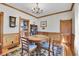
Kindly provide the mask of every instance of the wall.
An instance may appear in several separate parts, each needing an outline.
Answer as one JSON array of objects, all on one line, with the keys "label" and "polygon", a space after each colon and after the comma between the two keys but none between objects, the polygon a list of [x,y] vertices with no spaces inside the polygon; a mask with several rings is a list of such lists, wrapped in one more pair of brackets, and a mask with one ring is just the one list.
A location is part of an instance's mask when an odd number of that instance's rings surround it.
[{"label": "wall", "polygon": [[73,6],[72,15],[72,32],[75,36],[75,12],[74,14],[75,8]]},{"label": "wall", "polygon": [[[79,33],[79,26],[78,28],[79,24],[79,20],[77,19],[79,19],[78,14],[79,16],[79,10],[78,12],[79,8],[79,5],[77,4],[75,4],[75,6],[73,10],[74,11],[62,13],[50,16],[37,19],[31,16],[18,11],[12,8],[5,6],[1,4],[0,5],[0,12],[4,12],[4,19],[3,32],[4,34],[13,33],[18,33],[19,31],[19,17],[26,18],[24,19],[29,19],[31,24],[35,24],[34,23],[38,25],[38,31],[45,32],[60,32],[60,20],[68,20],[72,18],[72,32],[75,36],[75,42],[74,40],[75,45],[74,43],[76,55],[79,55],[79,38],[78,40],[79,36],[78,37]],[[16,22],[16,27],[14,28],[10,28],[9,25],[9,16],[13,16],[17,17]],[[41,29],[40,24],[41,21],[45,21],[46,19],[47,23],[47,28],[44,30]]]},{"label": "wall", "polygon": [[[12,8],[5,6],[1,4],[0,5],[0,12],[4,12],[4,19],[3,32],[4,34],[13,33],[18,33],[19,31],[19,17],[26,18],[24,19],[28,19],[32,22],[29,23],[33,23],[33,20],[37,19],[31,16],[18,11]],[[16,27],[14,28],[10,28],[9,25],[9,16],[12,16],[17,17],[16,20]]]},{"label": "wall", "polygon": [[[50,16],[46,17],[40,18],[37,20],[36,21],[37,26],[38,24],[38,31],[51,32],[60,32],[60,20],[70,20],[72,17],[72,13],[70,12],[64,12],[66,13],[62,13]],[[47,28],[44,30],[43,31],[41,27],[40,26],[40,22],[42,21],[47,21]]]},{"label": "wall", "polygon": [[[21,16],[23,18],[29,19],[32,24],[34,23],[38,25],[38,31],[51,32],[60,32],[60,20],[68,20],[72,18],[72,13],[71,12],[67,12],[54,15],[50,16],[37,19],[31,16],[27,15],[12,8],[5,6],[1,4],[0,5],[0,12],[4,12],[4,31],[3,29],[4,33],[4,34],[9,33],[18,33],[19,27],[19,17]],[[15,28],[10,28],[9,25],[9,16],[13,16],[17,17],[17,22],[16,20],[17,23]],[[41,30],[43,29],[40,27],[40,22],[45,20],[46,20],[47,20],[47,28],[45,30]],[[38,20],[39,20],[39,21],[38,22]],[[7,29],[6,30],[6,28],[7,28]]]},{"label": "wall", "polygon": [[76,55],[79,55],[79,4],[75,4],[74,8],[74,12],[75,18],[74,17],[75,23],[75,38],[74,43],[75,51]]}]

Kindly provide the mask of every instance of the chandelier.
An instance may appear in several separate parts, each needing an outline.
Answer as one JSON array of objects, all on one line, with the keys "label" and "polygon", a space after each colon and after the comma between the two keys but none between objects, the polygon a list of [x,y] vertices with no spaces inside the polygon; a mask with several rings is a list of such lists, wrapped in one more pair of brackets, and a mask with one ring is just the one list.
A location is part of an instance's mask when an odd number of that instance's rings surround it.
[{"label": "chandelier", "polygon": [[38,3],[36,3],[36,7],[34,8],[32,8],[32,12],[36,14],[39,14],[43,12],[43,10],[39,8]]}]

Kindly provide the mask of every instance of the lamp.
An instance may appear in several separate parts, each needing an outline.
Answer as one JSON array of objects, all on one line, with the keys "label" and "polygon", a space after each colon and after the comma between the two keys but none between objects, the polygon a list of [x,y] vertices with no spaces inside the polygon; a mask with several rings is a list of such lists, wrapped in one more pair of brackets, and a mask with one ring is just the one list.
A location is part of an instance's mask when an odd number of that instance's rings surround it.
[{"label": "lamp", "polygon": [[32,8],[32,12],[36,14],[39,14],[43,12],[43,10],[39,8],[38,3],[36,3],[36,7],[34,8]]}]

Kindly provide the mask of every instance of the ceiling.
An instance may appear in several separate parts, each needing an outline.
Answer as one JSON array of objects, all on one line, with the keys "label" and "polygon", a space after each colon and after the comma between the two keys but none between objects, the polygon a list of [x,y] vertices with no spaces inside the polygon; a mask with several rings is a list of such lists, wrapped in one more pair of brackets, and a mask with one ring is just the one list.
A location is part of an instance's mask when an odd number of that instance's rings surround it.
[{"label": "ceiling", "polygon": [[32,8],[35,7],[36,7],[36,3],[8,3],[7,5],[11,6],[18,9],[18,10],[22,10],[23,11],[36,17],[40,17],[48,15],[55,13],[57,13],[70,10],[72,6],[72,3],[39,3],[39,6],[42,10],[43,8],[43,13],[39,14],[39,15],[32,13]]}]

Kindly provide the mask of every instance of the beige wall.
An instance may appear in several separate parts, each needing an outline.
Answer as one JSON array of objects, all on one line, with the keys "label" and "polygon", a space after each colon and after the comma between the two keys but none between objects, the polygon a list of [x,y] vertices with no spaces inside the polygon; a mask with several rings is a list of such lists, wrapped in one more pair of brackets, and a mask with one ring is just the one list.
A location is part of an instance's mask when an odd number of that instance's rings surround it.
[{"label": "beige wall", "polygon": [[76,55],[79,55],[79,4],[75,4],[74,8],[74,12],[75,18],[74,17],[75,22],[74,20],[75,26],[74,25],[75,30],[75,38],[74,43],[75,51]]}]

